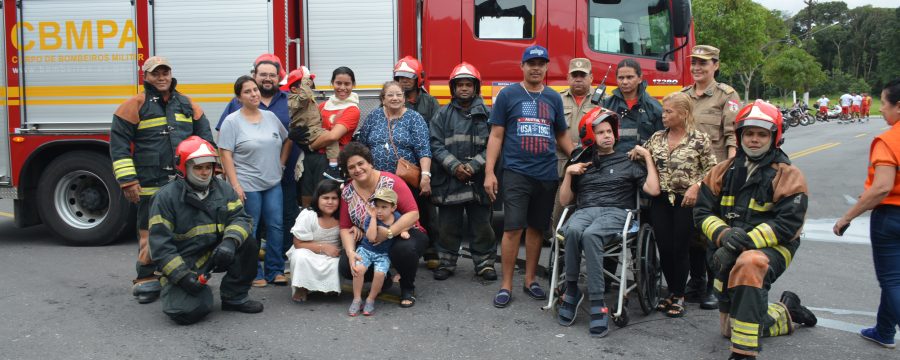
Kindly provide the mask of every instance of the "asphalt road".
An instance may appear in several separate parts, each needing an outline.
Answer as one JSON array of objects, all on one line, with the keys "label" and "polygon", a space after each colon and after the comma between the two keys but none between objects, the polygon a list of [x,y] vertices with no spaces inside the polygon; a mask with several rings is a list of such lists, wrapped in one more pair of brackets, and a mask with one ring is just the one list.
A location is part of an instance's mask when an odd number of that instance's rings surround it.
[{"label": "asphalt road", "polygon": [[[250,295],[266,304],[264,313],[253,315],[214,311],[204,322],[188,327],[176,326],[161,313],[161,304],[138,305],[130,294],[130,281],[134,273],[135,241],[103,247],[78,248],[65,246],[43,226],[17,230],[11,221],[11,202],[2,199],[0,206],[0,287],[0,359],[98,359],[225,358],[320,359],[354,357],[401,359],[424,358],[448,359],[503,357],[528,359],[563,358],[656,359],[725,359],[729,342],[718,334],[717,313],[690,306],[684,319],[669,319],[658,313],[643,316],[636,301],[630,303],[631,324],[621,329],[613,325],[609,337],[595,340],[587,335],[588,318],[583,307],[574,326],[568,328],[557,325],[553,314],[538,309],[541,304],[515,289],[513,303],[506,309],[493,309],[490,301],[499,284],[483,284],[473,278],[471,261],[461,258],[458,275],[444,282],[434,281],[422,265],[417,281],[419,303],[412,309],[397,308],[394,288],[377,303],[376,316],[349,318],[345,313],[351,297],[346,291],[341,297],[313,296],[305,305],[291,303],[289,289],[280,286],[252,290]],[[844,239],[828,235],[827,229],[861,190],[865,175],[866,155],[871,138],[886,126],[879,118],[868,124],[839,125],[828,123],[788,129],[784,148],[808,177],[811,201],[803,245],[787,273],[774,284],[769,297],[774,301],[784,289],[795,290],[820,318],[816,328],[800,328],[791,336],[761,340],[764,359],[877,359],[900,358],[900,353],[876,347],[860,339],[854,331],[874,323],[879,291],[872,266],[865,219],[856,220]]]}]

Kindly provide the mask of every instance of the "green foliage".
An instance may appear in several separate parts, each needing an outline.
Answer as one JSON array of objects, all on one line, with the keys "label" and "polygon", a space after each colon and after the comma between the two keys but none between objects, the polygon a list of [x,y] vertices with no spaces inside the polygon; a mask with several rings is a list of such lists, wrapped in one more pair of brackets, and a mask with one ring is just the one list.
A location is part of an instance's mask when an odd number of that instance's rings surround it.
[{"label": "green foliage", "polygon": [[769,41],[766,31],[766,18],[769,14],[768,10],[750,0],[695,0],[692,4],[697,43],[711,45],[717,47],[721,50],[720,57],[721,61],[720,69],[723,74],[730,75],[757,68],[762,61],[763,56],[759,49]]},{"label": "green foliage", "polygon": [[800,48],[792,47],[781,52],[770,59],[763,67],[763,80],[785,90],[794,90],[802,93],[819,84],[826,80],[826,75],[821,69],[820,65],[815,58]]}]

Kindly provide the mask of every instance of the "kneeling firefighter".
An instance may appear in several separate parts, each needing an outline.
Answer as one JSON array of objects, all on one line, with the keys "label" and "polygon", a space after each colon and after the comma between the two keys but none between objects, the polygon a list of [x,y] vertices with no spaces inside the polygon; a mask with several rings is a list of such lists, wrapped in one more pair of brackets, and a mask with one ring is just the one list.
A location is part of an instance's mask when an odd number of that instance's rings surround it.
[{"label": "kneeling firefighter", "polygon": [[210,143],[196,136],[191,136],[179,144],[176,151],[179,178],[160,189],[153,198],[150,210],[149,241],[151,257],[163,270],[161,299],[164,313],[179,324],[186,325],[199,321],[213,309],[213,291],[205,284],[212,272],[225,272],[220,287],[222,310],[255,313],[263,312],[263,304],[249,299],[249,290],[255,277],[258,247],[251,234],[251,218],[244,210],[241,200],[227,183],[213,176],[218,156]]}]

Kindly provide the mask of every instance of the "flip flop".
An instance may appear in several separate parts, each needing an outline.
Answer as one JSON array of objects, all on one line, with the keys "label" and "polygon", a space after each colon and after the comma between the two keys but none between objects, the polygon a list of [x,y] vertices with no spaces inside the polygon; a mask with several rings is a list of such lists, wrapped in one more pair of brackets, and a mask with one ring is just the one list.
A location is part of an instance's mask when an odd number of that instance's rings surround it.
[{"label": "flip flop", "polygon": [[578,309],[584,299],[584,295],[580,290],[576,290],[575,296],[571,296],[565,293],[562,297],[562,304],[560,304],[558,312],[558,321],[561,326],[571,326],[574,322],[576,318]]},{"label": "flip flop", "polygon": [[606,306],[592,306],[590,309],[591,319],[589,325],[589,333],[591,337],[600,338],[607,336],[609,331],[608,323],[609,319],[608,313],[609,311]]},{"label": "flip flop", "polygon": [[493,300],[493,305],[497,308],[504,308],[508,306],[511,301],[511,294],[509,290],[505,289],[500,289],[495,296]]},{"label": "flip flop", "polygon": [[538,282],[533,282],[526,287],[523,287],[523,290],[527,295],[536,300],[546,300],[546,294],[539,284]]}]

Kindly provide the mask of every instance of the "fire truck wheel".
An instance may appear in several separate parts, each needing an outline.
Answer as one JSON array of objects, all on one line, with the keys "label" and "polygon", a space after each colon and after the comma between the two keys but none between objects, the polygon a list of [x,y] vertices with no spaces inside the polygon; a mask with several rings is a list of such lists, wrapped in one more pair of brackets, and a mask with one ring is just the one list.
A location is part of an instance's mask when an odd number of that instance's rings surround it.
[{"label": "fire truck wheel", "polygon": [[53,160],[44,171],[38,183],[38,210],[43,222],[69,245],[82,246],[105,245],[119,238],[130,226],[134,219],[128,217],[132,212],[128,203],[119,189],[118,184],[111,171],[111,162],[108,156],[97,152],[75,151],[61,156]]}]

